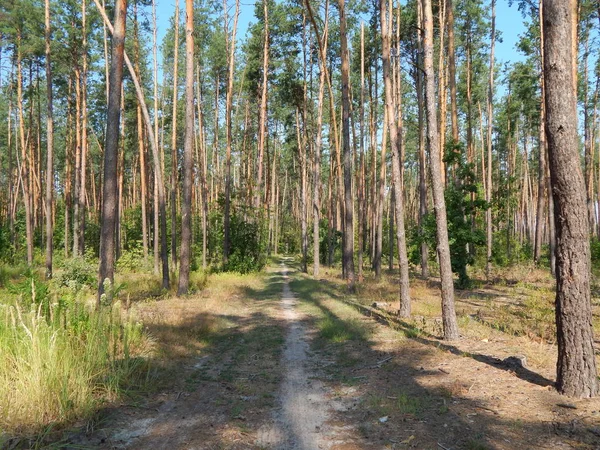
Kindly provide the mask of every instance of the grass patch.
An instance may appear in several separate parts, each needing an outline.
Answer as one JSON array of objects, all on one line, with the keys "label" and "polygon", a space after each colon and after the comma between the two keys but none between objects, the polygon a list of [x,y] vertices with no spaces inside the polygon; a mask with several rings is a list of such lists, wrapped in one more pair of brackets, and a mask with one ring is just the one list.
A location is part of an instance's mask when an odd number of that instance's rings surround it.
[{"label": "grass patch", "polygon": [[0,429],[5,436],[32,435],[39,433],[52,424],[66,423],[91,414],[102,403],[114,400],[121,394],[145,382],[148,371],[146,356],[150,354],[152,346],[141,325],[123,316],[119,305],[97,311],[77,302],[67,304],[58,302],[50,305],[46,315],[42,303],[29,308],[20,304],[0,306]]}]

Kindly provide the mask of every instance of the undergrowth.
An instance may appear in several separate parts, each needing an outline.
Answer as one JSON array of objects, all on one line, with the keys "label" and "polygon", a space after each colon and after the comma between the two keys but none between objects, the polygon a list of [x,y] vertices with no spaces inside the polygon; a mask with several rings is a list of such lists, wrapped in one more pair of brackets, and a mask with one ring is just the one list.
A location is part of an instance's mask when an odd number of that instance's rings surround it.
[{"label": "undergrowth", "polygon": [[56,425],[67,424],[76,419],[91,415],[98,407],[145,382],[148,374],[147,358],[153,347],[142,326],[129,318],[118,303],[97,310],[83,301],[75,290],[55,283],[48,284],[31,275],[12,286],[12,300],[0,305],[0,447],[3,440],[16,436],[35,436]]}]

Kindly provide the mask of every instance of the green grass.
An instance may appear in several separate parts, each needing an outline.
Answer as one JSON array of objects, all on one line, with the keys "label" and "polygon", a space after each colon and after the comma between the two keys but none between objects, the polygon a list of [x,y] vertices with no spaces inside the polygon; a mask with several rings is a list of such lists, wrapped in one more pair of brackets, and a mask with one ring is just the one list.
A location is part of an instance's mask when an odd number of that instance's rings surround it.
[{"label": "green grass", "polygon": [[37,435],[55,424],[67,423],[79,418],[91,415],[101,403],[113,400],[125,390],[145,381],[147,369],[145,356],[151,351],[151,345],[140,324],[133,322],[122,316],[119,306],[96,311],[78,302],[64,303],[59,300],[53,303],[0,305],[0,436]]}]

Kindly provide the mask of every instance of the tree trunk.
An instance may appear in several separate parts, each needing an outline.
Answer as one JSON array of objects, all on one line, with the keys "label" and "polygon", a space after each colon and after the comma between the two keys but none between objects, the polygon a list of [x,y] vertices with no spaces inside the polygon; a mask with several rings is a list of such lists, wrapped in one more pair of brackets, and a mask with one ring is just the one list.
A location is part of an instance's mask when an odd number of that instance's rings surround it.
[{"label": "tree trunk", "polygon": [[[316,130],[317,135],[314,154],[313,177],[313,276],[318,277],[320,268],[320,195],[321,175],[320,171],[321,163],[322,132],[323,122],[323,106],[326,75],[326,71],[322,63],[320,66],[318,104],[318,112]],[[326,0],[325,11],[323,40],[318,44],[323,46],[325,54],[327,49],[328,37],[328,22],[329,0]]]},{"label": "tree trunk", "polygon": [[444,339],[449,340],[458,339],[459,336],[454,304],[454,293],[447,225],[447,219],[443,185],[441,177],[441,169],[439,147],[439,137],[437,127],[435,97],[435,84],[433,66],[433,21],[431,0],[421,0],[423,4],[424,28],[425,32],[423,46],[424,53],[425,87],[425,102],[428,126],[428,138],[430,150],[430,168],[434,207],[437,229],[436,238],[441,280],[442,312],[444,335]]},{"label": "tree trunk", "polygon": [[261,100],[259,116],[258,133],[258,172],[256,192],[255,203],[255,207],[259,208],[261,198],[263,178],[263,162],[265,147],[265,139],[267,120],[268,96],[268,78],[269,56],[269,33],[268,10],[268,0],[263,0],[264,26],[263,59],[263,75],[261,93]]},{"label": "tree trunk", "polygon": [[189,287],[189,279],[191,260],[191,233],[192,179],[194,133],[194,66],[193,9],[193,0],[186,0],[186,86],[185,90],[186,100],[186,110],[184,155],[182,220],[181,241],[180,262],[179,283],[177,292],[179,296],[187,294]]},{"label": "tree trunk", "polygon": [[[145,101],[143,92],[140,84],[135,74],[134,68],[126,53],[123,50],[123,56],[134,85],[138,101],[142,107],[142,111],[150,141],[152,145],[152,149],[154,169],[158,179],[157,181],[160,213],[161,243],[162,275],[162,285],[163,289],[169,289],[170,282],[169,278],[168,255],[167,234],[166,197],[164,187],[164,172],[161,163],[161,159],[158,147],[155,145],[157,141],[155,138],[149,113]],[[101,6],[98,0],[94,0],[105,24],[114,37],[115,30],[109,20],[104,10]]]},{"label": "tree trunk", "polygon": [[[142,242],[144,261],[146,263],[148,256],[148,231],[147,226],[148,222],[147,213],[147,177],[146,152],[144,142],[144,135],[143,122],[140,103],[139,105],[139,101],[136,109],[137,129],[138,149],[140,168],[141,207]],[[138,12],[137,8],[138,0],[134,1],[134,55],[136,76],[141,80],[141,74],[139,62],[140,59],[139,44]]]},{"label": "tree trunk", "polygon": [[234,18],[234,22],[231,36],[228,35],[227,14],[227,0],[224,0],[225,22],[225,33],[227,41],[228,59],[228,80],[226,96],[226,131],[227,139],[226,146],[225,191],[224,224],[223,263],[224,267],[227,265],[230,249],[230,220],[231,186],[231,166],[232,134],[232,115],[233,93],[234,74],[235,70],[234,62],[235,58],[235,43],[239,13],[239,0],[236,0],[236,6]]},{"label": "tree trunk", "polygon": [[97,301],[97,307],[100,306],[101,297],[104,292],[104,280],[108,278],[112,284],[114,283],[115,239],[115,213],[117,204],[117,159],[118,153],[121,89],[123,78],[123,69],[126,17],[127,0],[116,0],[115,9],[114,29],[112,43],[112,55],[110,71],[110,85],[106,132],[106,138],[104,152],[104,177],[101,226],[99,282]]},{"label": "tree trunk", "polygon": [[338,0],[340,20],[341,64],[342,94],[342,127],[344,190],[344,213],[343,236],[343,258],[344,274],[350,291],[354,291],[355,276],[354,269],[354,240],[353,217],[352,176],[352,153],[350,145],[350,108],[349,85],[350,81],[349,76],[349,60],[346,30],[345,0]]},{"label": "tree trunk", "polygon": [[448,38],[448,82],[450,90],[451,110],[451,123],[453,144],[457,144],[459,140],[457,101],[456,76],[455,50],[454,31],[453,0],[446,0],[446,15]]},{"label": "tree trunk", "polygon": [[32,218],[30,186],[29,180],[30,174],[27,151],[27,144],[25,136],[25,127],[23,109],[23,102],[24,102],[22,90],[23,82],[22,77],[21,36],[19,32],[17,39],[17,101],[19,124],[19,131],[21,151],[20,171],[22,174],[22,179],[21,183],[22,187],[25,210],[26,230],[27,263],[30,267],[33,263],[33,241]]},{"label": "tree trunk", "polygon": [[[425,111],[423,93],[423,75],[421,69],[415,69],[418,111],[418,119],[419,139],[418,143],[419,149],[419,214],[418,223],[419,231],[422,241],[420,246],[421,262],[421,275],[424,279],[429,277],[428,255],[429,251],[428,245],[424,238],[424,223],[427,212],[427,190],[426,167],[426,153],[425,149],[426,131],[424,117]],[[418,68],[422,67],[422,28],[419,26],[418,33],[417,64]],[[422,6],[420,1],[417,6],[418,10],[418,23],[422,23]]]},{"label": "tree trunk", "polygon": [[[157,44],[157,30],[156,1],[152,0],[153,41],[153,85],[154,107],[154,144],[158,149],[158,120],[159,116],[158,111],[158,67]],[[153,233],[154,273],[158,276],[159,270],[159,220],[158,183],[158,177],[155,169],[154,174],[153,199],[154,206],[153,221]]]},{"label": "tree trunk", "polygon": [[[47,96],[47,138],[45,202],[46,228],[46,279],[51,279],[53,274],[53,229],[52,210],[53,192],[54,172],[53,155],[54,133],[53,113],[52,78],[50,42],[51,37],[50,18],[50,0],[45,0],[45,46],[46,68]],[[12,170],[9,170],[9,178],[12,177]],[[10,150],[10,138],[9,138],[8,146]],[[10,122],[9,124],[9,134],[10,132]]]},{"label": "tree trunk", "polygon": [[171,148],[171,190],[170,195],[171,207],[171,257],[173,269],[177,269],[177,230],[176,226],[177,216],[177,185],[178,181],[177,170],[177,162],[178,158],[177,145],[177,116],[178,84],[178,59],[179,37],[179,23],[180,19],[179,6],[179,0],[175,0],[175,25],[173,75],[172,121]]},{"label": "tree trunk", "polygon": [[493,103],[494,81],[494,61],[495,39],[495,10],[496,0],[492,0],[491,5],[492,12],[491,23],[491,33],[490,38],[491,42],[490,53],[489,76],[487,108],[487,174],[486,197],[487,206],[486,211],[486,277],[489,281],[491,274],[492,250],[492,210],[491,206],[492,196],[492,141],[493,119]]},{"label": "tree trunk", "polygon": [[411,307],[409,288],[408,258],[406,248],[406,240],[404,220],[404,204],[402,188],[401,162],[403,153],[401,132],[396,117],[401,118],[402,113],[400,96],[397,100],[397,110],[394,104],[394,90],[391,77],[390,44],[390,37],[393,20],[391,7],[386,12],[386,0],[380,0],[380,13],[382,44],[383,74],[385,89],[385,104],[387,112],[387,125],[389,129],[392,154],[392,172],[395,201],[395,214],[400,276],[400,296],[399,313],[400,317],[410,317]]},{"label": "tree trunk", "polygon": [[557,389],[563,394],[573,397],[586,398],[595,396],[600,392],[594,353],[590,285],[590,273],[591,267],[590,254],[589,227],[586,211],[585,185],[579,159],[577,125],[577,102],[576,91],[573,85],[572,25],[575,20],[572,9],[573,0],[566,2],[562,0],[545,0],[542,25],[545,37],[544,46],[544,77],[546,85],[546,131],[548,143],[552,192],[556,211],[555,217],[557,244],[556,277],[556,316],[558,351],[557,374]]},{"label": "tree trunk", "polygon": [[78,233],[79,254],[83,256],[85,253],[85,227],[86,221],[85,217],[86,205],[86,169],[88,150],[88,134],[87,125],[88,121],[87,102],[88,59],[87,54],[87,41],[86,12],[87,0],[82,0],[82,32],[83,36],[82,43],[82,49],[81,96],[81,149],[79,199],[77,199],[79,206],[79,218],[78,229],[74,232]]}]

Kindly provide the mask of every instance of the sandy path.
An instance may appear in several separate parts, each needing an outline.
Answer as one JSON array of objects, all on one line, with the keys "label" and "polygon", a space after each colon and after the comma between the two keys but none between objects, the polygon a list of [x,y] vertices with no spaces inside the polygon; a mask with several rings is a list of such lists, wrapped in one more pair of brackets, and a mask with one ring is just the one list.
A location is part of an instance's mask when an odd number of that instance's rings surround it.
[{"label": "sandy path", "polygon": [[300,319],[300,313],[296,310],[297,301],[289,286],[288,271],[284,263],[282,263],[282,271],[284,284],[281,302],[284,316],[289,325],[282,361],[283,369],[285,376],[278,395],[278,399],[280,406],[274,413],[273,422],[259,430],[258,444],[270,448],[283,449],[312,450],[322,448],[328,448],[323,431],[324,424],[328,417],[328,407],[325,388],[322,383],[311,378],[310,370],[307,368],[309,347],[306,327]]}]

